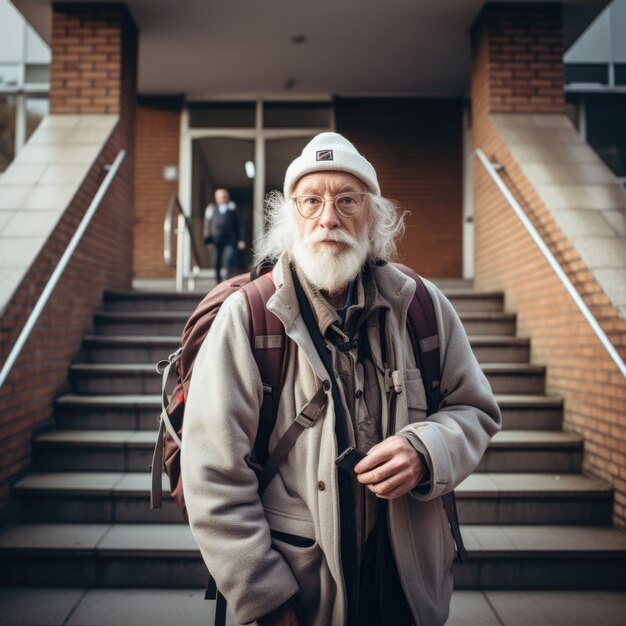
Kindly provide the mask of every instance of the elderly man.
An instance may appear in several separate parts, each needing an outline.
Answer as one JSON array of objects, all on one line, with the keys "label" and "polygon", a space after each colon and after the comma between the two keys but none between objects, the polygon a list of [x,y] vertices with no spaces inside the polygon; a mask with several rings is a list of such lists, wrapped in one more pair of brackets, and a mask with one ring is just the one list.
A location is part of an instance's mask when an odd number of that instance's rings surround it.
[{"label": "elderly man", "polygon": [[[282,321],[288,340],[283,386],[270,450],[306,403],[324,388],[327,396],[322,417],[302,433],[261,496],[251,461],[264,389],[249,340],[249,310],[240,292],[225,300],[198,355],[189,391],[183,435],[182,472],[190,524],[206,563],[239,622],[264,625],[434,625],[446,622],[452,589],[453,541],[441,498],[474,470],[502,419],[488,383],[476,361],[456,313],[434,285],[426,283],[434,304],[441,351],[441,400],[438,411],[426,419],[426,396],[407,327],[407,310],[415,292],[415,282],[387,262],[395,253],[395,240],[404,228],[395,204],[381,197],[375,169],[344,136],[324,132],[313,139],[287,169],[283,196],[275,192],[268,201],[270,225],[259,252],[277,261],[272,275],[276,288],[266,307]],[[351,472],[337,467],[336,457],[349,445],[367,454]],[[304,309],[312,311],[316,325],[313,331],[303,322]],[[390,401],[393,387],[402,391]]]}]

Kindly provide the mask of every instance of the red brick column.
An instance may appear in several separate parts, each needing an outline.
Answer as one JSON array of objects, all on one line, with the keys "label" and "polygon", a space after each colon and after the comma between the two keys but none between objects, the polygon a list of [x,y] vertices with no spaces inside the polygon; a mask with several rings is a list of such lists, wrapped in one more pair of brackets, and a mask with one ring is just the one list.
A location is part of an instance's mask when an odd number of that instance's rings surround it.
[{"label": "red brick column", "polygon": [[564,82],[561,4],[497,4],[489,3],[483,8],[472,30],[474,58],[479,63],[474,65],[473,100],[475,95],[474,88],[483,91],[482,99],[489,112],[522,112],[561,113],[564,108]]},{"label": "red brick column", "polygon": [[52,51],[50,109],[51,113],[120,113],[129,106],[133,107],[136,81],[137,29],[125,5],[119,4],[54,4],[52,26]]},{"label": "red brick column", "polygon": [[137,106],[136,127],[135,215],[134,232],[134,278],[166,278],[175,276],[175,270],[166,267],[163,258],[163,222],[172,193],[178,191],[178,180],[168,181],[164,179],[163,170],[166,166],[179,165],[180,121],[183,101],[180,97],[152,97],[140,99]]}]

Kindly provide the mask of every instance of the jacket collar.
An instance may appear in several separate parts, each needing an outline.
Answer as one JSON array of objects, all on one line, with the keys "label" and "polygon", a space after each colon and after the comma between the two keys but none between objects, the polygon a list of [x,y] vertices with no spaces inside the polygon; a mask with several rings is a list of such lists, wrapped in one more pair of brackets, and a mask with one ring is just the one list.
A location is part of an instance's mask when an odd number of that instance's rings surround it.
[{"label": "jacket collar", "polygon": [[[285,327],[286,335],[306,351],[312,366],[320,378],[324,379],[328,376],[316,351],[300,313],[290,268],[290,256],[284,252],[279,258],[273,270],[273,274],[276,290],[267,302],[267,308],[279,318]],[[408,308],[416,288],[414,281],[390,264],[379,265],[371,264],[371,269],[378,293],[376,300],[376,306],[388,306],[399,318],[400,328],[405,327]]]}]

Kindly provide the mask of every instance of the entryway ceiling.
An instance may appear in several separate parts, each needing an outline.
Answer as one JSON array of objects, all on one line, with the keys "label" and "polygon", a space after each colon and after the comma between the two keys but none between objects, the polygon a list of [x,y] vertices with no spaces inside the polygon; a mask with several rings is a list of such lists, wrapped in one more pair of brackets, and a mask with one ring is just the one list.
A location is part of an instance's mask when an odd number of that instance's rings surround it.
[{"label": "entryway ceiling", "polygon": [[[127,0],[127,4],[140,30],[139,67],[139,90],[141,94],[184,94],[190,99],[268,95],[277,97],[322,95],[359,96],[455,96],[466,94],[469,88],[470,44],[469,29],[484,3],[480,0],[319,0],[312,2],[296,0]],[[571,45],[609,0],[565,0],[564,4],[564,33],[566,46]],[[17,7],[45,39],[49,42],[51,6],[50,0],[12,0]],[[104,1],[92,2],[80,0],[80,4],[98,4]]]}]

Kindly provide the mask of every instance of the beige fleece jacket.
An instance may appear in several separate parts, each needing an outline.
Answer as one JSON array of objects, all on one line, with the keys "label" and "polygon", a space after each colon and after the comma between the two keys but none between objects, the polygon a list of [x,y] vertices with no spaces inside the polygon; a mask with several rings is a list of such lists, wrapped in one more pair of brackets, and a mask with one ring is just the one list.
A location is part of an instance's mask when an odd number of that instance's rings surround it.
[{"label": "beige fleece jacket", "polygon": [[[243,295],[236,293],[223,304],[198,355],[187,400],[182,449],[182,475],[191,527],[204,559],[240,624],[255,622],[297,593],[312,626],[340,626],[345,623],[346,605],[339,546],[339,511],[333,402],[329,391],[325,415],[299,437],[279,472],[259,499],[255,472],[247,465],[255,439],[262,396],[261,379],[250,349],[248,311]],[[489,385],[472,352],[459,318],[440,291],[427,282],[435,307],[441,349],[442,397],[441,409],[426,420],[426,396],[406,329],[407,310],[415,289],[415,283],[392,266],[371,267],[379,294],[389,307],[389,336],[404,386],[397,403],[396,431],[411,438],[430,460],[431,480],[429,490],[416,490],[391,502],[388,511],[391,542],[403,588],[416,625],[429,626],[446,623],[451,595],[454,546],[440,496],[454,488],[474,470],[502,420]],[[289,340],[286,377],[270,448],[275,445],[297,414],[328,377],[300,316],[286,257],[281,257],[274,271],[276,290],[267,307],[282,320]],[[271,530],[308,539],[310,545],[302,547],[271,535]],[[380,359],[378,327],[368,328],[368,338],[374,357]],[[378,376],[381,394],[385,393],[384,375]],[[383,402],[382,428],[385,433],[387,417]]]}]

